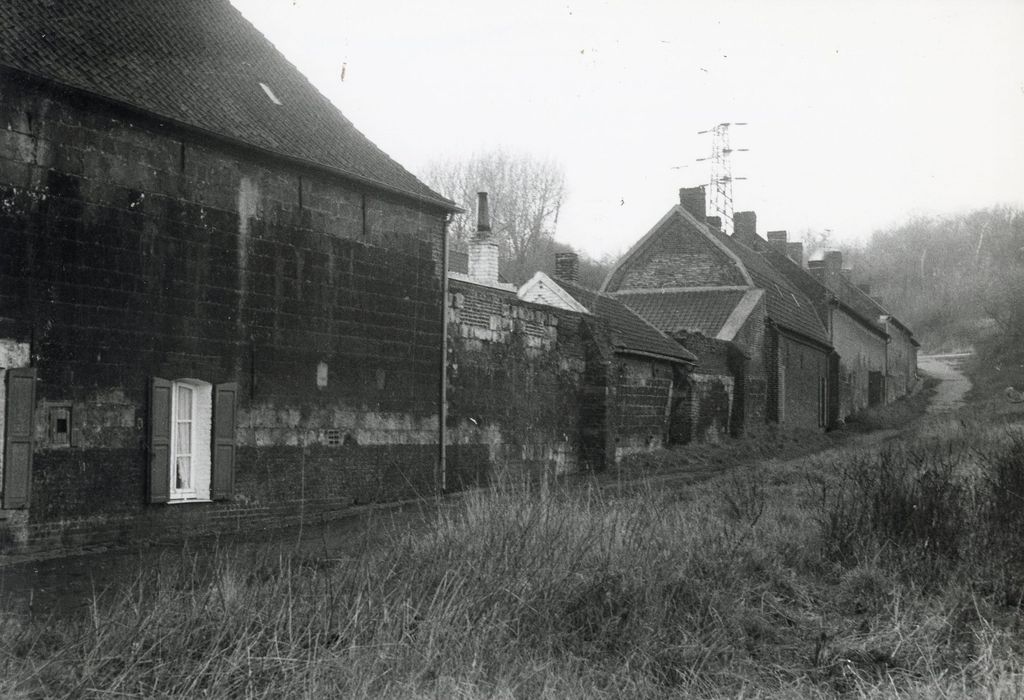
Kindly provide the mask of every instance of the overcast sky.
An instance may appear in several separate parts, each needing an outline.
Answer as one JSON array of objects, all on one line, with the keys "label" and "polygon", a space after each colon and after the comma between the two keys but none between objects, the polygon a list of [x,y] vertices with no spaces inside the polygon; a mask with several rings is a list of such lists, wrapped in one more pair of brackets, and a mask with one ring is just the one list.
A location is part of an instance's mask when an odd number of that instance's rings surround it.
[{"label": "overcast sky", "polygon": [[1017,0],[795,2],[788,0],[618,2],[437,0],[429,3],[333,0],[231,0],[368,137],[411,171],[421,175],[429,162],[499,147],[557,160],[565,170],[569,192],[556,237],[595,255],[620,252],[645,233],[677,200],[678,187],[707,183],[708,166],[695,160],[710,153],[711,141],[697,132],[724,121],[749,123],[731,130],[733,148],[750,148],[733,156],[735,187],[736,210],[755,209],[760,229],[831,229],[840,241],[862,241],[874,230],[919,214],[939,214],[996,204],[1024,205],[1024,2]]}]

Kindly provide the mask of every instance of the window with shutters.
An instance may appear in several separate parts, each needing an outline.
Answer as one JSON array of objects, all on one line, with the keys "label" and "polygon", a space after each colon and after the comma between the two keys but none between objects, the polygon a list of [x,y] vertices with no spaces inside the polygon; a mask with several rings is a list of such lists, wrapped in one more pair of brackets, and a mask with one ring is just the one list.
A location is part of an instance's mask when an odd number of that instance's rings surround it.
[{"label": "window with shutters", "polygon": [[168,380],[153,378],[150,405],[150,476],[149,501],[155,503],[179,503],[229,499],[233,485],[236,384],[215,385],[195,379]]}]

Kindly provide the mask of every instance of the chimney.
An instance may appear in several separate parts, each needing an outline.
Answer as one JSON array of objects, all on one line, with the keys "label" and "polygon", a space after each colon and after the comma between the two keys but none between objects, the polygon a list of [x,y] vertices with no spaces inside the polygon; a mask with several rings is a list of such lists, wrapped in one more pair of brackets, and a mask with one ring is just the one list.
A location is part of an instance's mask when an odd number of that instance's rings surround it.
[{"label": "chimney", "polygon": [[705,190],[704,186],[697,186],[699,187],[683,188],[679,190],[680,203],[683,209],[693,216],[699,222],[706,222],[706,207]]},{"label": "chimney", "polygon": [[478,192],[478,216],[477,231],[469,246],[469,277],[475,282],[493,285],[498,282],[498,245],[491,234],[487,192]]},{"label": "chimney", "polygon": [[720,216],[706,216],[706,223],[708,227],[715,231],[722,231],[722,221]]},{"label": "chimney", "polygon": [[842,269],[842,255],[841,251],[835,250],[830,250],[825,252],[823,259],[825,268],[831,273],[840,273]]},{"label": "chimney", "polygon": [[756,237],[756,214],[752,211],[744,211],[740,212],[735,212],[733,216],[733,236],[741,241],[746,240],[751,240]]},{"label": "chimney", "polygon": [[577,253],[572,252],[555,253],[555,277],[574,283],[578,282],[579,270],[579,258]]},{"label": "chimney", "polygon": [[783,254],[786,254],[788,239],[787,231],[783,230],[778,230],[774,231],[768,231],[766,234],[766,238],[770,246]]},{"label": "chimney", "polygon": [[791,259],[800,266],[803,267],[804,263],[803,258],[803,242],[788,242],[786,248],[786,252],[789,258]]}]

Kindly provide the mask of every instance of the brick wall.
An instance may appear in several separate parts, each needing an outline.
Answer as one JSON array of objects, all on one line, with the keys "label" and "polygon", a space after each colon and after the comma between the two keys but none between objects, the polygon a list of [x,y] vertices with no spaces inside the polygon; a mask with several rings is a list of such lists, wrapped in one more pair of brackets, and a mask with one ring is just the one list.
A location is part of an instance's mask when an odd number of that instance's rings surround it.
[{"label": "brick wall", "polygon": [[[5,335],[29,343],[38,373],[37,439],[28,527],[47,542],[68,531],[81,539],[148,522],[207,527],[226,518],[236,523],[291,514],[432,490],[436,466],[442,294],[439,274],[445,212],[170,128],[91,99],[31,85],[4,74],[0,84],[0,208],[0,315]],[[231,503],[153,506],[145,502],[148,385],[152,376],[239,383],[236,491]],[[72,446],[56,448],[46,442],[48,405],[71,406]]]},{"label": "brick wall", "polygon": [[674,287],[745,285],[745,280],[733,261],[720,249],[678,216],[672,216],[665,222],[648,247],[615,274],[607,289],[612,292],[624,289],[640,289]]},{"label": "brick wall", "polygon": [[674,441],[685,444],[692,441],[717,442],[726,435],[740,435],[746,432],[748,398],[745,391],[748,386],[749,358],[732,343],[710,338],[698,333],[679,333],[676,338],[686,347],[696,354],[700,361],[686,381],[686,402],[680,403],[673,421]]},{"label": "brick wall", "polygon": [[587,365],[589,335],[580,314],[519,300],[513,292],[450,279],[448,427],[449,483],[488,483],[501,474],[519,475],[562,474],[588,466],[584,444],[585,438],[596,442],[603,435],[599,426],[590,426],[604,418],[600,409],[590,410]]},{"label": "brick wall", "polygon": [[812,429],[824,428],[827,422],[827,412],[828,352],[784,333],[778,333],[778,348],[777,353],[780,370],[778,394],[779,400],[779,422],[787,426]]},{"label": "brick wall", "polygon": [[617,463],[624,456],[667,446],[669,439],[669,420],[674,390],[682,378],[670,363],[654,359],[621,355],[614,360],[611,382],[613,390],[609,397],[613,408],[611,423],[611,433],[614,446],[614,458]]}]

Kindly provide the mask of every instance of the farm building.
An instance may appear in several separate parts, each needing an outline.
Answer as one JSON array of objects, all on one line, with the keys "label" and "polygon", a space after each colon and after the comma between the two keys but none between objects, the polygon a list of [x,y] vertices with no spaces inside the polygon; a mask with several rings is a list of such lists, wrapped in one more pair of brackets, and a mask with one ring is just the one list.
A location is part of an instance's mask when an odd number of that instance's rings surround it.
[{"label": "farm building", "polygon": [[884,387],[890,337],[878,315],[865,307],[862,300],[849,293],[846,285],[836,291],[823,285],[813,273],[803,267],[802,243],[789,242],[786,231],[769,231],[766,240],[758,235],[754,227],[756,220],[753,212],[740,212],[735,215],[736,234],[750,247],[761,252],[766,261],[798,288],[813,302],[825,326],[838,357],[838,365],[835,380],[835,401],[831,408],[833,421],[844,420],[851,415],[870,407],[886,402]]},{"label": "farm building", "polygon": [[[498,276],[497,249],[484,213],[468,252],[466,272],[449,273],[448,480],[453,483],[488,483],[503,474],[536,478],[582,470],[599,470],[634,452],[658,448],[668,443],[673,408],[695,358],[688,350],[663,335],[616,300],[575,285],[576,257],[562,254],[555,265],[564,278],[555,280],[540,272],[517,290]],[[485,198],[477,211],[486,212]]]},{"label": "farm building", "polygon": [[885,308],[881,301],[871,296],[869,287],[851,282],[851,271],[843,267],[842,253],[838,251],[827,251],[822,260],[810,261],[808,271],[828,289],[837,304],[853,309],[861,318],[869,318],[885,332],[888,339],[882,373],[873,379],[871,403],[890,402],[911,392],[916,385],[917,371],[917,351],[920,346],[911,329]]},{"label": "farm building", "polygon": [[814,429],[828,426],[832,384],[828,379],[836,358],[822,321],[810,299],[767,262],[762,255],[736,238],[724,235],[706,215],[704,189],[699,187],[680,190],[680,202],[628,251],[608,275],[602,290],[622,300],[628,306],[667,334],[683,340],[698,334],[710,341],[717,377],[732,380],[730,432],[756,431],[767,422]]},{"label": "farm building", "polygon": [[455,205],[432,191],[371,143],[227,2],[170,0],[144,7],[124,1],[57,3],[17,0],[0,5],[0,344],[4,434],[0,541],[24,547],[46,547],[247,526],[329,516],[355,503],[430,493],[437,489],[446,222]]}]

